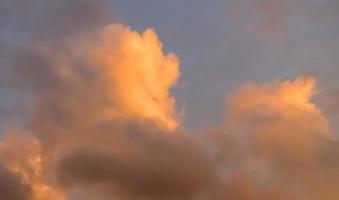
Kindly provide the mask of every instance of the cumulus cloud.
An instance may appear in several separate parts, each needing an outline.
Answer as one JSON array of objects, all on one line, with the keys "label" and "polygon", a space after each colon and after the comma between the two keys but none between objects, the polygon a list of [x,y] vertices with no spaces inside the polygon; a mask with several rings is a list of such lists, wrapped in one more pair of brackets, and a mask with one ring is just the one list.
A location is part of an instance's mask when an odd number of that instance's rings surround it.
[{"label": "cumulus cloud", "polygon": [[[117,199],[121,200],[138,199],[190,200],[221,199],[251,200],[258,199],[296,199],[300,200],[321,199],[336,200],[339,196],[336,187],[339,181],[337,156],[339,155],[337,139],[326,116],[313,99],[317,92],[315,78],[303,76],[291,81],[276,80],[270,83],[248,83],[229,94],[226,104],[224,123],[200,134],[192,133],[182,128],[181,121],[177,119],[175,100],[170,91],[180,77],[179,58],[173,53],[164,52],[160,41],[154,29],[148,29],[140,33],[122,24],[96,25],[108,19],[101,13],[105,6],[88,1],[76,1],[67,6],[64,1],[39,5],[40,0],[34,3],[54,12],[47,14],[52,18],[40,20],[35,31],[30,20],[34,14],[22,12],[15,18],[11,15],[0,23],[8,25],[11,17],[18,29],[30,30],[25,35],[25,40],[12,41],[1,39],[6,45],[6,51],[0,54],[4,59],[3,71],[9,76],[1,78],[11,89],[23,94],[21,101],[28,108],[23,117],[10,123],[3,131],[6,135],[0,145],[0,159],[3,165],[0,169],[0,195],[7,200],[18,199],[32,200]],[[0,4],[19,11],[23,2],[15,1]],[[92,13],[93,17],[86,18],[85,13]],[[53,34],[41,33],[53,29]]]},{"label": "cumulus cloud", "polygon": [[[334,199],[338,196],[332,186],[336,185],[337,178],[332,167],[336,168],[335,161],[327,155],[335,155],[337,142],[333,134],[326,117],[319,108],[312,100],[312,97],[315,93],[315,79],[308,77],[301,77],[293,81],[278,81],[266,84],[256,84],[250,83],[233,92],[229,98],[226,125],[233,140],[238,141],[238,145],[243,145],[235,149],[237,157],[233,158],[236,162],[234,168],[235,172],[239,170],[253,178],[256,182],[255,187],[262,184],[273,188],[273,191],[278,191],[278,195],[280,199]],[[324,181],[326,179],[331,179],[326,185]],[[263,193],[268,196],[270,190]],[[253,196],[246,199],[257,199]],[[226,149],[229,153],[233,149]],[[332,178],[327,175],[332,174]],[[327,152],[330,148],[331,153]]]},{"label": "cumulus cloud", "polygon": [[[70,154],[77,145],[92,144],[95,153],[98,147],[102,148],[121,143],[128,145],[127,139],[119,140],[120,132],[125,132],[123,126],[129,127],[132,121],[150,121],[160,130],[170,132],[178,127],[175,112],[175,102],[169,93],[170,88],[174,85],[179,76],[179,61],[173,53],[166,54],[162,52],[162,46],[154,30],[150,29],[141,34],[133,31],[128,27],[118,24],[112,24],[91,32],[87,32],[61,40],[59,44],[52,42],[33,42],[12,56],[10,64],[13,85],[32,98],[30,111],[27,115],[27,121],[23,127],[5,130],[9,135],[2,144],[1,153],[3,158],[10,169],[21,176],[23,181],[31,186],[34,193],[33,199],[62,199],[66,198],[61,192],[54,173],[59,157],[65,153]],[[125,152],[124,144],[108,151]],[[140,127],[139,133],[147,132],[153,129]],[[100,145],[93,145],[93,138],[97,138]]]},{"label": "cumulus cloud", "polygon": [[289,152],[293,156],[298,156],[300,153],[300,158],[305,158],[309,152],[313,149],[314,143],[318,137],[329,137],[330,131],[329,125],[327,119],[315,104],[311,102],[311,98],[314,92],[315,80],[312,78],[301,77],[293,82],[285,81],[259,85],[254,84],[249,84],[234,92],[231,96],[228,105],[228,114],[227,118],[229,125],[239,127],[246,132],[255,133],[254,138],[260,148],[267,148],[263,152],[280,151],[285,153]]}]

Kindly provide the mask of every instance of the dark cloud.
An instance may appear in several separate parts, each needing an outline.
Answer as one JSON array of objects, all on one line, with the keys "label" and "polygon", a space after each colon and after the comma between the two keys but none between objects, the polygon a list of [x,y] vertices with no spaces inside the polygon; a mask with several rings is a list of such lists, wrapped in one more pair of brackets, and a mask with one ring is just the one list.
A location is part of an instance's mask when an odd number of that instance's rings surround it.
[{"label": "dark cloud", "polygon": [[0,165],[0,195],[1,199],[6,200],[29,200],[30,198],[30,188],[22,183],[21,182],[19,177],[8,170],[2,165]]},{"label": "dark cloud", "polygon": [[[126,198],[133,199],[139,198],[156,199],[185,199],[200,195],[209,190],[217,183],[216,167],[201,146],[188,136],[182,135],[173,135],[173,133],[164,133],[156,130],[157,128],[151,126],[145,127],[142,123],[138,125],[128,125],[129,128],[124,128],[120,129],[116,126],[112,126],[109,133],[96,134],[95,142],[91,146],[85,145],[69,152],[59,163],[58,172],[61,182],[74,187],[83,186],[91,188],[95,187],[102,188],[110,193],[117,193]],[[110,146],[115,143],[114,147]],[[105,138],[100,140],[102,136]]]}]

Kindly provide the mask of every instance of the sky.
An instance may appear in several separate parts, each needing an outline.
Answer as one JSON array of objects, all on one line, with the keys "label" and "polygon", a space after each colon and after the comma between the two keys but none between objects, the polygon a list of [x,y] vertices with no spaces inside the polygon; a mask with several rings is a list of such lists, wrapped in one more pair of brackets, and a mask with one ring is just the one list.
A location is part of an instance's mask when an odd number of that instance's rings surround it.
[{"label": "sky", "polygon": [[339,121],[339,2],[335,0],[101,0],[58,0],[54,1],[36,0],[0,0],[0,198],[7,200],[218,200],[337,200],[339,179],[339,142],[338,137]]},{"label": "sky", "polygon": [[131,5],[131,1],[113,1],[112,5],[115,16],[126,24],[137,30],[143,30],[148,27],[155,28],[167,51],[173,51],[180,56],[182,75],[178,85],[175,89],[175,93],[185,114],[185,126],[192,128],[202,123],[218,123],[224,110],[219,109],[223,104],[226,94],[235,87],[247,81],[270,81],[276,79],[290,79],[301,73],[313,73],[317,70],[337,66],[339,62],[337,56],[339,45],[338,37],[339,31],[338,14],[339,4],[334,0],[217,0],[205,1],[201,0],[165,1],[146,0],[135,2]]}]

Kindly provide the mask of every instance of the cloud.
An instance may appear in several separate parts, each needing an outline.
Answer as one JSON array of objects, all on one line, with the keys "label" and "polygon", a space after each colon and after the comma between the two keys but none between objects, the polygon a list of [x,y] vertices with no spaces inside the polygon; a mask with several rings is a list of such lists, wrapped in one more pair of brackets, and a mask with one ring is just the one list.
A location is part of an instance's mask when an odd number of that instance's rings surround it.
[{"label": "cloud", "polygon": [[[236,150],[237,157],[232,157],[235,161],[228,161],[234,166],[231,172],[233,174],[238,171],[242,174],[249,176],[254,183],[254,188],[262,185],[272,189],[264,190],[264,195],[269,195],[271,190],[276,191],[279,199],[307,199],[311,198],[318,199],[337,199],[337,193],[332,187],[337,184],[338,178],[332,167],[336,168],[337,164],[328,156],[337,154],[335,149],[338,141],[334,136],[327,119],[318,106],[312,101],[312,97],[315,93],[315,79],[310,77],[301,77],[293,81],[276,81],[272,83],[259,84],[249,83],[235,91],[229,96],[226,123],[229,137],[236,141],[234,146],[241,145],[237,148],[226,149],[228,153]],[[254,195],[246,199],[257,199]],[[331,179],[327,184],[323,181]]]},{"label": "cloud", "polygon": [[0,195],[2,199],[11,200],[28,200],[30,197],[30,189],[27,185],[23,184],[20,180],[20,177],[14,174],[7,169],[2,165],[0,165]]},{"label": "cloud", "polygon": [[[337,158],[339,154],[337,139],[327,117],[312,98],[317,94],[317,79],[303,76],[291,81],[278,80],[268,83],[248,83],[234,90],[227,98],[224,123],[200,133],[193,133],[183,129],[177,117],[175,99],[170,93],[180,77],[179,58],[173,53],[163,51],[162,45],[154,29],[148,29],[141,33],[119,23],[105,24],[109,17],[105,16],[105,5],[88,1],[76,1],[69,4],[64,1],[40,4],[36,0],[28,10],[34,10],[41,6],[48,17],[32,23],[38,16],[24,10],[25,2],[14,1],[0,4],[19,12],[17,17],[12,13],[0,23],[5,25],[5,29],[26,30],[16,41],[0,38],[6,47],[1,54],[5,61],[2,70],[7,73],[0,78],[10,89],[21,94],[22,98],[18,104],[23,103],[27,110],[20,120],[11,122],[3,131],[6,135],[0,145],[0,159],[3,165],[0,169],[0,191],[2,196],[9,195],[7,199],[48,200],[81,199],[153,199],[176,200],[235,199],[239,200],[268,199],[296,199],[300,200],[317,199],[337,200],[339,196],[336,188],[339,179]],[[13,188],[18,192],[9,192],[8,187]]]},{"label": "cloud", "polygon": [[315,79],[310,77],[301,77],[293,81],[278,81],[263,84],[251,83],[239,88],[230,94],[224,124],[214,132],[207,132],[200,135],[188,134],[179,130],[164,129],[156,123],[151,121],[124,119],[94,127],[86,131],[96,133],[95,137],[86,132],[82,132],[82,137],[70,139],[71,143],[63,146],[57,165],[57,174],[59,182],[66,190],[73,191],[80,188],[86,189],[90,194],[102,194],[120,199],[133,199],[137,198],[156,199],[241,199],[245,200],[258,199],[307,199],[311,197],[318,199],[324,198],[333,199],[337,197],[335,186],[339,178],[335,170],[338,164],[335,160],[337,142],[333,137],[329,124],[318,106],[311,101],[312,97],[315,93]]},{"label": "cloud", "polygon": [[282,151],[285,153],[290,151],[291,156],[299,156],[304,159],[312,150],[318,137],[330,137],[330,129],[329,124],[326,118],[317,106],[310,101],[314,93],[315,79],[306,77],[301,77],[293,82],[287,81],[264,84],[249,84],[235,91],[231,96],[228,103],[228,112],[227,120],[230,126],[240,127],[244,132],[255,133],[253,136],[260,148],[267,148],[263,152]]},{"label": "cloud", "polygon": [[[117,132],[119,126],[126,126],[132,121],[150,121],[158,128],[169,133],[178,126],[175,114],[175,102],[168,91],[174,86],[179,76],[179,61],[173,53],[166,54],[162,52],[162,46],[154,30],[150,29],[141,34],[133,31],[128,27],[118,24],[112,24],[95,31],[82,34],[60,41],[60,44],[40,42],[30,44],[12,57],[16,59],[10,61],[12,82],[15,87],[32,97],[31,112],[26,116],[27,121],[23,127],[10,128],[6,130],[8,137],[3,141],[1,152],[3,159],[11,170],[21,176],[22,180],[32,187],[34,200],[41,199],[62,199],[66,198],[61,191],[63,187],[58,186],[56,175],[54,171],[57,165],[58,158],[64,151],[72,149],[78,145],[92,144],[95,137],[100,141],[104,139],[111,144],[122,142],[127,143],[127,139],[120,141],[114,137],[121,137]],[[108,133],[109,137],[100,138],[102,132]],[[126,151],[120,145],[120,149],[112,149],[112,151]],[[167,156],[173,156],[174,152],[167,153],[166,149],[164,153]],[[94,152],[95,154],[97,145],[93,144]],[[144,168],[151,170],[148,163]],[[131,176],[126,171],[126,177]],[[109,127],[111,131],[104,131]]]},{"label": "cloud", "polygon": [[[212,160],[210,160],[203,148],[191,137],[179,133],[173,134],[159,130],[155,126],[151,124],[147,126],[143,123],[138,123],[128,122],[120,127],[114,126],[106,130],[110,132],[102,132],[95,138],[96,142],[85,142],[74,149],[73,144],[70,151],[61,159],[58,168],[58,174],[62,183],[76,187],[83,186],[91,189],[105,191],[109,193],[117,194],[123,199],[147,198],[148,199],[182,199],[203,193],[217,182],[217,178]],[[100,142],[102,140],[108,142]]]}]

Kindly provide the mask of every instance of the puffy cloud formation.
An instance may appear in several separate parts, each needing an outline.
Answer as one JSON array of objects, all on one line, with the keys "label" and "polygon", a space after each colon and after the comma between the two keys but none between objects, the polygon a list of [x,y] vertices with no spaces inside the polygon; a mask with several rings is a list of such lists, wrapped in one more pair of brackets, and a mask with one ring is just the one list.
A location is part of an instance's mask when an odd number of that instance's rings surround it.
[{"label": "puffy cloud formation", "polygon": [[[233,92],[228,101],[228,109],[226,123],[236,141],[245,146],[237,147],[235,153],[237,161],[245,162],[246,166],[237,165],[236,169],[245,170],[245,174],[250,174],[258,179],[257,181],[267,183],[271,186],[273,185],[280,190],[283,189],[284,199],[333,199],[337,198],[337,193],[333,187],[336,183],[338,178],[334,169],[338,167],[335,160],[332,156],[336,156],[337,152],[337,140],[333,134],[326,118],[316,104],[313,103],[311,99],[315,92],[315,79],[308,77],[301,77],[293,81],[278,81],[267,84],[256,84],[250,83]],[[254,196],[246,199],[256,199]],[[232,148],[226,150],[232,152]],[[326,184],[324,180],[329,180]]]},{"label": "puffy cloud formation", "polygon": [[291,156],[303,158],[307,157],[309,153],[313,154],[312,150],[315,146],[319,137],[330,137],[330,130],[328,122],[324,115],[315,104],[311,102],[311,98],[314,92],[315,82],[314,78],[305,77],[301,77],[292,82],[286,81],[259,85],[250,83],[236,91],[231,96],[228,104],[227,123],[231,126],[239,127],[246,132],[254,133],[254,138],[259,148],[268,148],[263,150],[266,152],[279,151],[291,154]]},{"label": "puffy cloud formation", "polygon": [[[123,135],[119,132],[126,132],[123,127],[129,127],[131,122],[140,120],[150,121],[162,131],[172,130],[177,127],[174,110],[174,101],[168,91],[175,83],[179,75],[178,60],[174,54],[164,55],[161,45],[154,31],[150,29],[140,34],[118,24],[113,24],[87,35],[82,35],[60,45],[52,47],[48,44],[42,43],[34,45],[30,50],[19,55],[19,62],[14,63],[14,73],[23,78],[18,83],[29,89],[33,95],[34,106],[26,126],[18,132],[25,132],[19,137],[6,139],[2,146],[2,154],[9,168],[14,172],[20,174],[24,183],[30,184],[35,194],[34,199],[63,199],[57,190],[51,188],[56,186],[53,176],[49,170],[53,170],[59,156],[74,150],[78,146],[93,144],[94,153],[100,148],[108,148],[115,143],[125,143],[109,151],[126,152],[123,148],[127,143],[127,139],[120,140]],[[31,73],[34,69],[39,69],[39,73]],[[97,146],[94,138],[98,139],[99,144]],[[28,137],[27,140],[21,141],[23,137]],[[15,131],[9,129],[10,133]]]},{"label": "puffy cloud formation", "polygon": [[[8,76],[1,78],[11,90],[21,94],[14,97],[26,110],[19,119],[13,119],[3,131],[5,135],[0,144],[0,197],[9,200],[94,200],[118,199],[123,200],[147,199],[178,200],[232,199],[241,200],[269,199],[294,200],[335,200],[339,198],[337,187],[339,180],[337,156],[339,156],[338,141],[321,109],[311,99],[316,93],[316,79],[311,77],[300,77],[293,81],[275,81],[271,83],[249,83],[237,89],[228,96],[224,123],[200,134],[192,133],[183,129],[177,117],[174,99],[170,92],[180,76],[179,60],[174,53],[165,53],[155,31],[151,28],[139,33],[121,24],[111,24],[100,28],[81,18],[93,5],[75,0],[73,6],[67,7],[54,5],[66,15],[60,19],[59,13],[50,13],[51,24],[56,27],[50,29],[49,23],[39,23],[35,33],[29,21],[22,20],[30,14],[24,12],[17,16],[29,31],[25,40],[13,42],[6,40],[6,52],[1,51],[0,57],[4,59],[1,70]],[[92,15],[104,20],[100,13],[104,7],[97,4]],[[55,30],[55,34],[37,34],[43,30]],[[0,4],[17,7],[20,2]],[[77,24],[73,33],[72,24]],[[68,17],[75,21],[67,22]],[[72,8],[79,8],[76,13]]]},{"label": "puffy cloud formation", "polygon": [[[175,119],[174,102],[168,91],[178,75],[178,65],[172,54],[163,55],[158,41],[153,31],[141,35],[121,25],[113,25],[91,35],[65,44],[63,50],[68,49],[67,53],[53,50],[40,55],[49,60],[48,73],[56,79],[42,87],[29,86],[35,95],[34,108],[25,127],[17,128],[9,128],[6,132],[10,133],[1,144],[1,158],[7,168],[19,177],[21,181],[32,193],[31,200],[57,199],[167,199],[171,200],[190,199],[238,199],[242,200],[263,199],[336,199],[338,195],[335,187],[338,181],[336,157],[338,153],[337,142],[325,117],[317,105],[311,101],[315,91],[316,79],[309,77],[301,77],[293,81],[278,81],[263,84],[249,83],[239,88],[229,95],[224,124],[212,131],[198,135],[185,132]],[[132,71],[136,65],[123,65],[129,60],[120,59],[121,52],[127,53],[123,38],[131,36],[129,43],[135,36],[141,44],[149,33],[157,46],[155,53],[152,45],[143,45],[144,51],[151,51],[150,56],[161,55],[163,65],[146,65],[148,70],[139,73],[153,73],[152,66],[164,72],[168,76],[175,75],[163,86],[155,84],[156,88],[164,88],[158,93],[147,93],[147,84],[133,84],[148,75],[128,77],[130,72],[124,74],[127,81],[116,77],[113,72],[128,70],[120,67],[124,66]],[[113,54],[95,42],[108,36],[106,31],[121,39],[114,43]],[[135,88],[137,94],[154,95],[163,103],[159,103],[151,98],[139,99],[132,95],[127,99],[127,94],[133,94]],[[130,85],[128,89],[131,93],[120,93],[119,86],[124,87]],[[130,56],[134,58],[135,48],[129,48]],[[180,126],[175,129],[168,120]],[[142,107],[135,110],[133,103]],[[147,112],[148,105],[155,109]],[[138,57],[141,64],[145,57]],[[106,54],[110,59],[102,59]]]}]

